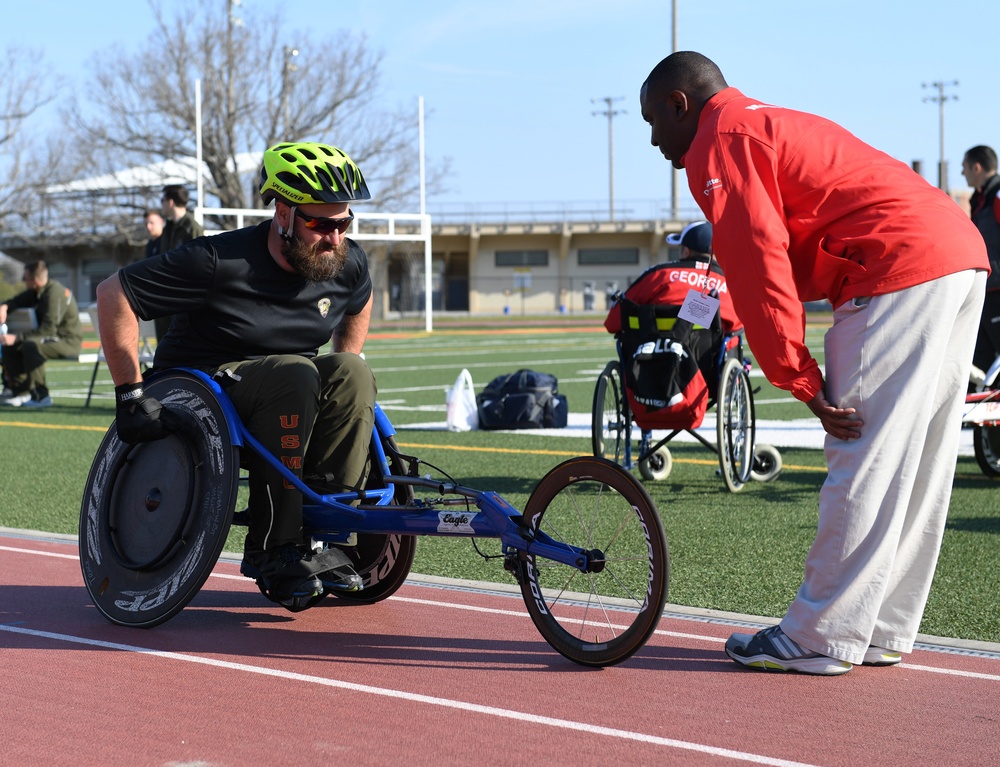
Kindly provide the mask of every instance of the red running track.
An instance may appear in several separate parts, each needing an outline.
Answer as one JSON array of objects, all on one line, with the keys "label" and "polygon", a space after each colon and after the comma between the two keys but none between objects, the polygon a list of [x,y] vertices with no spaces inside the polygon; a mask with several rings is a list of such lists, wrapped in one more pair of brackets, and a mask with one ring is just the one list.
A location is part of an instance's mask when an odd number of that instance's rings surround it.
[{"label": "red running track", "polygon": [[980,765],[997,764],[1000,739],[1000,652],[921,648],[896,668],[857,668],[835,679],[748,671],[727,660],[721,647],[733,624],[668,614],[650,644],[623,665],[604,669],[584,669],[558,656],[536,632],[518,595],[408,583],[392,599],[366,607],[330,600],[296,615],[266,601],[232,561],[221,561],[200,594],[173,620],[149,631],[112,626],[91,606],[80,575],[75,543],[0,535],[0,763],[23,765],[202,765],[293,764],[408,765],[656,765]]}]

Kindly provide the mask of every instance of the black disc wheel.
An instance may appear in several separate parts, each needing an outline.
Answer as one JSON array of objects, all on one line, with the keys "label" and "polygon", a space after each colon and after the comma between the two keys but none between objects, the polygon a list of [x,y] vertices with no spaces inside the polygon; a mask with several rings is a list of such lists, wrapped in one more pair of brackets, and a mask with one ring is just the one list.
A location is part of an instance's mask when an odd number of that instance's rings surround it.
[{"label": "black disc wheel", "polygon": [[[355,569],[363,579],[363,590],[351,592],[333,591],[333,595],[343,600],[361,604],[371,604],[388,598],[402,586],[409,574],[416,553],[416,536],[395,534],[359,533],[355,547],[341,547],[354,562]],[[391,473],[401,475],[405,473],[406,467],[400,459],[394,438],[389,436],[383,438],[383,447]],[[407,505],[414,499],[413,486],[396,483],[394,491],[393,505]],[[374,466],[368,478],[367,489],[385,488],[385,480],[380,470]]]},{"label": "black disc wheel", "polygon": [[120,441],[113,424],[101,443],[86,482],[80,518],[79,543],[81,566],[85,585],[98,611],[114,624],[149,628],[170,619],[194,597],[212,571],[227,537],[236,496],[238,480],[238,449],[233,445],[221,406],[208,384],[188,373],[172,371],[148,380],[144,390],[179,417],[183,427],[159,441],[130,445]]},{"label": "black disc wheel", "polygon": [[727,488],[732,492],[739,492],[749,480],[754,466],[754,409],[749,377],[741,362],[735,358],[729,358],[722,366],[716,408],[717,446],[721,472]]},{"label": "black disc wheel", "polygon": [[594,455],[622,465],[625,460],[625,446],[630,436],[629,422],[630,415],[622,381],[621,367],[619,361],[610,361],[598,378],[594,394],[592,416],[592,443]]},{"label": "black disc wheel", "polygon": [[581,456],[558,465],[541,480],[528,499],[523,516],[532,533],[542,531],[558,543],[585,549],[590,563],[585,570],[524,552],[520,553],[522,595],[535,626],[554,649],[576,663],[589,666],[609,666],[629,658],[645,644],[657,626],[666,600],[669,578],[669,556],[665,537],[656,508],[640,482],[617,464],[598,458]]}]

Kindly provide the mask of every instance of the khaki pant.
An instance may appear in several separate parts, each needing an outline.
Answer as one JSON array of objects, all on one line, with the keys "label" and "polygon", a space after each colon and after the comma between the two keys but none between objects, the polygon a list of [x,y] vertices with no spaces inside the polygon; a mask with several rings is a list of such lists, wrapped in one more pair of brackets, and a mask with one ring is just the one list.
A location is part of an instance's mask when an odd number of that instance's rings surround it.
[{"label": "khaki pant", "polygon": [[12,391],[16,395],[31,391],[39,400],[49,395],[45,374],[45,364],[46,360],[79,357],[81,350],[81,344],[53,338],[41,340],[24,340],[2,348],[2,359],[3,367]]},{"label": "khaki pant", "polygon": [[[375,378],[362,358],[352,353],[337,353],[309,359],[298,355],[276,355],[257,360],[236,362],[206,369],[226,391],[249,432],[297,476],[324,476],[345,489],[362,488],[367,476],[376,392]],[[250,473],[249,492],[250,529],[246,544],[247,551],[263,550],[302,541],[302,497],[298,490],[288,487],[278,471],[247,449],[243,455]]]},{"label": "khaki pant", "polygon": [[805,579],[781,623],[784,633],[809,650],[857,664],[869,645],[910,653],[926,604],[945,527],[959,443],[962,410],[983,300],[986,273],[968,270],[893,293],[849,302],[834,311],[834,322],[826,336],[826,397],[833,405],[855,408],[862,423],[860,439],[843,441],[827,435],[825,449],[829,473],[820,493],[818,533],[806,559]]}]

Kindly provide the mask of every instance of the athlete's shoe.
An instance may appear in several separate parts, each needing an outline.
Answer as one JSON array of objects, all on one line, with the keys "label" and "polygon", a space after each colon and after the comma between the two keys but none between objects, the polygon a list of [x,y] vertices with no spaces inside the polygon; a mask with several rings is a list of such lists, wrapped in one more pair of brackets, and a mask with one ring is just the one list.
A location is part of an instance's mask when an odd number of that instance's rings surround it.
[{"label": "athlete's shoe", "polygon": [[277,602],[320,596],[323,591],[323,584],[316,576],[316,571],[311,565],[311,555],[293,544],[288,544],[276,549],[245,554],[240,570],[242,574],[255,580],[268,597]]},{"label": "athlete's shoe", "polygon": [[255,580],[271,599],[281,603],[320,596],[327,590],[354,591],[362,589],[362,582],[344,553],[337,549],[329,549],[316,553],[293,544],[287,544],[276,549],[267,551],[246,552],[241,567],[242,574]]},{"label": "athlete's shoe", "polygon": [[725,649],[728,656],[735,661],[745,666],[771,671],[795,671],[803,673],[819,675],[839,675],[852,670],[853,664],[817,653],[802,647],[786,635],[779,626],[772,626],[753,635],[738,633],[732,635],[726,642]]},{"label": "athlete's shoe", "polygon": [[870,646],[865,653],[862,665],[869,666],[890,666],[899,664],[902,658],[900,652],[874,646]]},{"label": "athlete's shoe", "polygon": [[343,551],[335,546],[313,554],[313,558],[324,568],[318,575],[326,591],[352,592],[362,590],[363,586],[363,579],[356,572],[351,561]]},{"label": "athlete's shoe", "polygon": [[5,400],[0,400],[0,404],[13,407],[20,407],[31,401],[32,399],[30,392],[25,392],[18,395],[13,395]]},{"label": "athlete's shoe", "polygon": [[22,407],[29,408],[44,408],[53,406],[52,398],[48,395],[40,399],[30,399],[22,405]]}]

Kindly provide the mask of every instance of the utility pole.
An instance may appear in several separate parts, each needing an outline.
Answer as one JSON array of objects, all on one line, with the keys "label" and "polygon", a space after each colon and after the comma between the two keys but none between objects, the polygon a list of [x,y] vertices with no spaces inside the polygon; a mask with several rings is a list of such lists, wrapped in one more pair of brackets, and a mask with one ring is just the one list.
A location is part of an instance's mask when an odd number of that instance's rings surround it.
[{"label": "utility pole", "polygon": [[[671,165],[671,221],[677,221],[679,217],[678,200],[679,170]],[[677,0],[672,0],[672,32],[671,53],[677,52],[678,46],[678,17]]]},{"label": "utility pole", "polygon": [[958,80],[947,82],[940,81],[931,83],[922,83],[923,88],[931,87],[937,89],[937,95],[925,97],[923,102],[936,102],[939,106],[939,163],[938,184],[939,188],[947,192],[947,163],[945,157],[944,122],[944,103],[949,100],[958,100],[957,95],[946,95],[944,89],[960,85]]},{"label": "utility pole", "polygon": [[598,103],[603,102],[606,106],[605,111],[594,111],[591,115],[598,116],[606,116],[608,121],[609,161],[609,207],[610,221],[615,221],[614,202],[614,182],[613,159],[613,119],[615,115],[627,113],[623,110],[615,110],[613,107],[614,102],[622,101],[625,97],[606,97],[598,99],[591,99],[591,103]]}]

